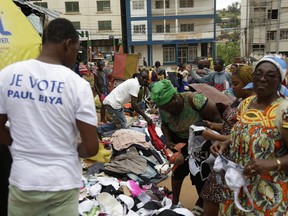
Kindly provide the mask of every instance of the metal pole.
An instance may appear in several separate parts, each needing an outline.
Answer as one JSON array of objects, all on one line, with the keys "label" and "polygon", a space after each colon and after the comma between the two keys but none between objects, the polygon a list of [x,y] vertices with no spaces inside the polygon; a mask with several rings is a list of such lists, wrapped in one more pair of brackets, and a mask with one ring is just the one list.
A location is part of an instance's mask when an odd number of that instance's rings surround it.
[{"label": "metal pole", "polygon": [[280,33],[280,23],[281,7],[281,0],[278,0],[278,16],[277,25],[276,40],[276,53],[279,54],[279,49]]}]

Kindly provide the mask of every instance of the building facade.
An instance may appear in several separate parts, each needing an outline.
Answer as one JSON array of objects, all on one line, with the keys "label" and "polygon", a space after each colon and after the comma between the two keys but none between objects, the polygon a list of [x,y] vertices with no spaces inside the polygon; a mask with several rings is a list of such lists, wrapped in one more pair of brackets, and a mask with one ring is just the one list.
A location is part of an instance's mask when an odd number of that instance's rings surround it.
[{"label": "building facade", "polygon": [[216,28],[216,0],[203,0],[199,1],[193,0],[125,0],[126,33],[128,53],[138,53],[140,57],[139,64],[143,64],[143,59],[147,60],[148,65],[153,65],[155,61],[159,61],[164,64],[191,63],[197,57],[206,56],[215,56]]},{"label": "building facade", "polygon": [[280,53],[288,55],[288,0],[241,0],[241,28],[242,32],[241,43],[241,56],[246,57],[252,56],[258,59],[259,58],[268,53]]},{"label": "building facade", "polygon": [[121,19],[120,0],[74,0],[38,0],[36,1],[30,1],[37,5],[58,11],[61,18],[66,18],[72,22],[76,28],[78,30],[81,42],[81,48],[84,56],[88,57],[92,53],[94,58],[96,58],[99,52],[99,56],[106,57],[110,60],[115,50],[117,50],[117,44],[121,42],[122,36]]}]

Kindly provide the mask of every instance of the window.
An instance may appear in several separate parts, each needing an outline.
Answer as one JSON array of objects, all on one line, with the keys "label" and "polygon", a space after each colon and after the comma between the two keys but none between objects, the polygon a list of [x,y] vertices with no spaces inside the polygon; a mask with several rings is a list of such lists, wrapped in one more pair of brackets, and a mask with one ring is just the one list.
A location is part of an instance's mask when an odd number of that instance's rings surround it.
[{"label": "window", "polygon": [[175,62],[175,47],[163,47],[163,62],[167,63],[170,62]]},{"label": "window", "polygon": [[258,55],[264,55],[265,49],[265,45],[257,44],[253,44],[252,47],[253,54],[254,53]]},{"label": "window", "polygon": [[180,24],[180,32],[193,32],[194,30],[194,24]]},{"label": "window", "polygon": [[264,8],[254,8],[254,20],[251,21],[257,24],[256,25],[261,23],[265,23],[266,19],[265,21],[266,17],[266,9]]},{"label": "window", "polygon": [[146,34],[146,26],[144,25],[135,25],[134,24],[133,29],[134,34]]},{"label": "window", "polygon": [[48,3],[46,2],[35,2],[32,4],[36,5],[46,8],[48,8]]},{"label": "window", "polygon": [[283,40],[288,39],[288,29],[284,29],[280,30],[280,39]]},{"label": "window", "polygon": [[[156,3],[155,8],[158,9],[163,9],[164,7],[164,1],[163,0],[161,1],[156,1]],[[168,8],[170,8],[169,1],[170,0],[166,0],[165,2],[165,6],[166,10]]]},{"label": "window", "polygon": [[98,21],[98,29],[99,31],[106,30],[112,30],[112,27],[111,20],[107,20],[109,21]]},{"label": "window", "polygon": [[[164,29],[164,25],[156,25],[156,33],[164,33]],[[165,30],[166,33],[170,33],[170,25],[166,25],[166,32]]]},{"label": "window", "polygon": [[80,22],[81,21],[75,21],[77,22],[72,22],[72,23],[76,30],[77,28],[77,30],[81,29]]},{"label": "window", "polygon": [[274,31],[268,31],[267,34],[267,40],[276,40],[276,33],[278,32]]},{"label": "window", "polygon": [[180,8],[187,8],[194,7],[194,0],[180,0]]},{"label": "window", "polygon": [[97,10],[98,12],[105,11],[111,11],[110,0],[109,1],[105,0],[107,1],[103,0],[105,1],[97,1]]},{"label": "window", "polygon": [[278,10],[276,9],[274,10],[268,10],[268,19],[278,19]]},{"label": "window", "polygon": [[133,1],[132,4],[133,9],[135,10],[144,9],[144,0],[136,0],[138,1]]},{"label": "window", "polygon": [[192,62],[197,56],[197,46],[189,46],[188,49],[188,62]]},{"label": "window", "polygon": [[65,5],[66,13],[73,12],[79,12],[79,2],[65,2]]}]

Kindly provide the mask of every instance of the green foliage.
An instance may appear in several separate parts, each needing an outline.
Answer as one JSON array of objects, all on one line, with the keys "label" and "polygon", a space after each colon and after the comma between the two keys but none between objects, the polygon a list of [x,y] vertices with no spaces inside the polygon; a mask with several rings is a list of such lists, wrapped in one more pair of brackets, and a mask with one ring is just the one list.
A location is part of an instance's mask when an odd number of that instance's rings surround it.
[{"label": "green foliage", "polygon": [[228,41],[230,42],[221,43],[217,43],[216,48],[216,56],[223,59],[225,61],[225,65],[226,65],[230,64],[234,62],[234,58],[240,56],[240,42],[238,41],[232,42],[234,41]]},{"label": "green foliage", "polygon": [[[239,2],[234,2],[236,3],[232,3],[232,5],[229,5],[227,9],[223,8],[223,10],[219,11],[218,11],[216,19],[217,24],[221,26],[221,28],[233,28],[240,27],[240,6]],[[228,18],[231,20],[224,22],[222,22],[221,18]]]},{"label": "green foliage", "polygon": [[222,21],[221,17],[220,17],[218,13],[216,16],[216,23],[221,23]]},{"label": "green foliage", "polygon": [[228,6],[228,11],[231,12],[236,13],[240,13],[240,6],[239,2],[234,2],[236,3],[232,3],[232,4]]}]

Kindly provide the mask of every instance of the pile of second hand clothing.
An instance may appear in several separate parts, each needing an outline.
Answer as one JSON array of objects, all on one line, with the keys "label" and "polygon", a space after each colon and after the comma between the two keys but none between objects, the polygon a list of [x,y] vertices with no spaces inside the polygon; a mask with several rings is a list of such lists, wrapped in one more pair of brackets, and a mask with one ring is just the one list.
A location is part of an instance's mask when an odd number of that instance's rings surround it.
[{"label": "pile of second hand clothing", "polygon": [[155,167],[160,167],[167,162],[161,153],[154,148],[147,138],[147,135],[135,130],[123,129],[117,131],[112,135],[111,144],[113,149],[111,159],[109,163],[95,163],[89,168],[83,177],[83,187],[80,191],[79,206],[79,214],[86,216],[105,215],[118,216],[122,215],[133,216],[155,216],[160,215],[171,216],[175,215],[194,216],[188,209],[176,207],[172,205],[171,197],[172,192],[165,188],[159,188],[156,183],[166,178],[168,175],[161,174]]}]

